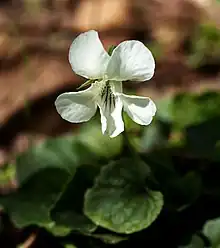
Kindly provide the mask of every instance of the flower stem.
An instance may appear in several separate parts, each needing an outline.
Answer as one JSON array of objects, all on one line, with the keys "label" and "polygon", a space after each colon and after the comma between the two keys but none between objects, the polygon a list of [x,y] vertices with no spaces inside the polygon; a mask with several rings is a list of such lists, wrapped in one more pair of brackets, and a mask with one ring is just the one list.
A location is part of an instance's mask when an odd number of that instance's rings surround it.
[{"label": "flower stem", "polygon": [[123,134],[122,132],[123,140],[123,149],[122,154],[126,155],[130,154],[131,156],[132,157],[137,160],[140,160],[140,157],[138,153],[131,143],[129,137],[128,132],[126,130],[126,124],[125,120],[123,120],[125,124],[125,128]]}]

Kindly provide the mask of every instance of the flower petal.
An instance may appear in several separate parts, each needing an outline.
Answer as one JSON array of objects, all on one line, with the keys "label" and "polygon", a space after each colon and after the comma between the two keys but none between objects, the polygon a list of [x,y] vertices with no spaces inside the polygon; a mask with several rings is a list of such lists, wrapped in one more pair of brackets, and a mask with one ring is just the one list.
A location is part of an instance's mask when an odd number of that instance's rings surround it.
[{"label": "flower petal", "polygon": [[124,109],[133,121],[141,125],[149,125],[151,122],[156,112],[156,106],[153,101],[149,98],[148,97],[136,96],[121,94],[120,95],[120,96],[122,100],[124,108]]},{"label": "flower petal", "polygon": [[132,80],[141,81],[149,80],[153,76],[155,68],[155,62],[152,54],[148,48],[142,43],[138,41],[133,40],[129,41],[125,41],[121,43],[117,46],[113,52],[108,65],[107,70],[107,75],[109,79],[120,81]]},{"label": "flower petal", "polygon": [[[97,101],[97,103],[100,109],[101,119],[102,129],[102,133],[104,134],[108,134],[111,138],[115,137],[124,131],[124,123],[122,117],[122,106],[123,108],[122,102],[119,96],[114,95],[112,91],[108,91],[108,87],[106,87],[107,90],[103,92],[102,93],[100,97]],[[114,89],[114,84],[110,83],[111,88]],[[116,84],[115,86],[119,88],[120,88],[121,84]]]},{"label": "flower petal", "polygon": [[111,80],[109,81],[111,88],[112,92],[115,94],[122,93],[122,82],[120,81],[115,81]]},{"label": "flower petal", "polygon": [[55,102],[56,109],[63,119],[73,123],[78,123],[87,121],[92,117],[94,116],[97,108],[97,106],[94,101],[93,98],[97,89],[94,85],[92,85],[87,89],[82,91],[76,92],[64,93],[58,96],[58,97]]},{"label": "flower petal", "polygon": [[107,65],[109,61],[110,57],[106,51],[105,51],[96,31],[93,30],[80,34],[72,43],[70,47],[69,54],[69,61],[72,67],[73,71],[77,74],[86,78],[93,79],[97,79],[102,78],[106,70]]}]

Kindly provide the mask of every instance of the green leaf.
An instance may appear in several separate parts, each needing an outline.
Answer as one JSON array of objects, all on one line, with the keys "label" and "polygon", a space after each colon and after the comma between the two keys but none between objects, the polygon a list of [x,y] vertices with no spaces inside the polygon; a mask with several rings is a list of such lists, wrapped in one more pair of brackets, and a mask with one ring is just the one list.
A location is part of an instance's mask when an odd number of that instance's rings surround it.
[{"label": "green leaf", "polygon": [[199,94],[181,93],[176,95],[175,97],[169,97],[161,99],[157,102],[157,118],[165,122],[173,124],[181,128],[192,125],[200,124],[201,123],[219,115],[219,111],[218,107],[220,104],[220,94],[216,92],[205,92],[207,93]]},{"label": "green leaf", "polygon": [[69,175],[64,170],[58,169],[50,170],[45,170],[37,173],[23,184],[23,186],[15,192],[8,195],[0,196],[0,203],[9,214],[12,220],[17,227],[22,227],[33,224],[44,226],[51,224],[53,222],[50,218],[50,210],[62,192],[62,187],[66,182]]},{"label": "green leaf", "polygon": [[50,139],[43,143],[32,148],[28,151],[20,155],[17,159],[17,182],[19,187],[16,192],[6,195],[0,197],[0,206],[2,206],[5,211],[7,211],[15,225],[19,227],[23,227],[32,224],[48,227],[49,226],[53,228],[54,224],[50,216],[50,211],[62,194],[66,185],[74,175],[77,167],[82,164],[93,162],[93,157],[89,151],[72,136],[65,136],[63,137],[54,139]]},{"label": "green leaf", "polygon": [[70,244],[67,244],[63,247],[68,248],[78,248],[74,245]]},{"label": "green leaf", "polygon": [[8,164],[4,166],[5,167],[0,168],[0,187],[6,185],[14,180],[16,175],[16,168],[14,164]]},{"label": "green leaf", "polygon": [[130,159],[122,159],[122,160],[111,163],[103,167],[99,175],[96,179],[95,185],[87,191],[85,197],[84,212],[94,223],[108,229],[118,233],[125,233],[127,234],[139,231],[149,226],[154,221],[161,211],[163,204],[163,197],[161,193],[157,191],[153,191],[147,188],[145,184],[145,181],[149,175],[149,169],[146,164]]},{"label": "green leaf", "polygon": [[153,151],[141,157],[150,167],[155,177],[158,182],[166,200],[166,206],[174,210],[180,210],[196,201],[201,194],[202,194],[202,190],[203,184],[201,175],[196,171],[189,171],[183,175],[179,174],[175,167],[174,161],[172,159],[172,154],[175,154],[176,150],[174,149],[163,149],[159,150]]},{"label": "green leaf", "polygon": [[220,156],[219,155],[219,151],[217,147],[217,144],[220,139],[219,127],[220,125],[220,116],[216,116],[215,118],[211,118],[208,120],[198,125],[191,126],[186,129],[186,143],[185,145],[188,150],[199,156],[206,157],[219,160]]},{"label": "green leaf", "polygon": [[177,248],[204,248],[205,246],[203,239],[199,236],[197,235],[193,235],[191,241],[188,245],[184,246],[180,246]]},{"label": "green leaf", "polygon": [[208,237],[212,245],[212,248],[220,248],[220,218],[215,218],[217,219],[210,220],[206,222],[203,228],[203,234],[207,237]]},{"label": "green leaf", "polygon": [[70,234],[71,232],[71,228],[68,227],[64,225],[57,225],[57,224],[53,222],[51,223],[50,224],[45,226],[45,228],[55,236],[60,237],[64,237]]},{"label": "green leaf", "polygon": [[98,174],[99,170],[97,167],[90,165],[83,165],[77,169],[76,174],[66,187],[66,189],[54,208],[51,213],[52,218],[54,221],[55,225],[50,231],[54,232],[56,229],[55,227],[63,227],[65,232],[55,233],[60,236],[65,236],[67,230],[72,231],[78,231],[82,233],[91,233],[96,229],[96,225],[87,218],[82,211],[83,210],[84,194],[87,189],[93,185],[93,181],[94,177]]},{"label": "green leaf", "polygon": [[71,174],[74,174],[77,166],[81,165],[81,164],[93,161],[94,156],[92,156],[91,152],[73,136],[64,136],[62,137],[49,139],[46,141],[38,145],[33,147],[26,152],[22,154],[18,157],[16,161],[17,169],[17,177],[20,185],[21,183],[37,172],[46,168],[59,168],[64,170]]},{"label": "green leaf", "polygon": [[113,234],[92,234],[89,236],[102,240],[104,243],[109,244],[115,244],[119,243],[128,239],[127,237],[123,237]]},{"label": "green leaf", "polygon": [[220,39],[220,33],[218,27],[212,22],[206,22],[197,26],[197,28],[194,33],[193,37],[191,39],[191,43],[189,47],[190,48],[190,52],[188,60],[188,64],[192,67],[196,67],[209,64],[210,65],[214,62],[215,64],[218,60],[220,55],[219,51]]},{"label": "green leaf", "polygon": [[173,107],[172,109],[174,121],[180,126],[183,127],[198,124],[219,114],[220,97],[218,93],[214,92],[207,92],[205,93],[200,95],[192,94],[183,94],[185,93],[180,94],[175,97]]},{"label": "green leaf", "polygon": [[65,210],[63,210],[56,214],[53,218],[55,222],[54,226],[48,228],[49,231],[58,236],[65,236],[71,232],[74,231],[78,231],[84,233],[89,233],[95,231],[96,227],[97,226],[93,223],[85,216],[83,214],[77,213],[73,210],[69,211]]},{"label": "green leaf", "polygon": [[200,175],[194,171],[190,171],[187,173],[182,177],[176,177],[173,181],[169,182],[171,187],[170,188],[170,193],[169,198],[170,196],[171,200],[175,199],[175,203],[180,205],[179,206],[178,210],[180,211],[184,209],[190,204],[194,202],[198,199],[202,192],[202,180]]}]

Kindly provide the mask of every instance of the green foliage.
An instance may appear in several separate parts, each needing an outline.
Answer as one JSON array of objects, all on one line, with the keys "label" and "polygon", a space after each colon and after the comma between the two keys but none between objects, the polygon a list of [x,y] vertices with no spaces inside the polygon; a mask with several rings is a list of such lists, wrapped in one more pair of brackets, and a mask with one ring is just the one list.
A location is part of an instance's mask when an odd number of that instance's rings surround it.
[{"label": "green foliage", "polygon": [[189,244],[185,246],[181,246],[178,248],[204,248],[205,246],[203,239],[199,236],[197,235],[193,235],[191,240]]},{"label": "green foliage", "polygon": [[75,248],[77,247],[71,244],[67,244],[66,246],[65,244],[65,248]]},{"label": "green foliage", "polygon": [[[65,188],[65,192],[61,196],[52,210],[51,213],[52,218],[58,226],[69,230],[79,231],[83,233],[88,233],[92,232],[96,229],[96,225],[92,222],[83,214],[83,210],[84,194],[87,188],[92,185],[93,177],[99,172],[99,168],[95,168],[91,165],[88,166],[84,165],[78,168],[75,175]],[[65,233],[60,233],[59,236],[65,236]]]},{"label": "green foliage", "polygon": [[158,114],[160,119],[169,122],[178,126],[179,127],[184,128],[188,126],[200,124],[207,120],[209,120],[211,117],[220,116],[219,110],[220,102],[220,98],[218,92],[207,92],[203,94],[191,94],[181,93],[177,95],[172,98],[163,99],[159,102],[158,107]]},{"label": "green foliage", "polygon": [[[0,194],[0,206],[9,216],[14,225],[20,229],[29,227],[42,228],[57,238],[63,246],[73,245],[78,248],[85,247],[103,247],[114,246],[122,248],[135,246],[138,242],[142,242],[149,247],[180,247],[193,248],[208,247],[219,248],[220,235],[219,231],[220,205],[220,183],[219,179],[220,171],[220,114],[219,110],[220,102],[220,94],[216,92],[208,92],[201,94],[179,94],[173,97],[161,99],[157,102],[157,114],[151,125],[144,127],[134,124],[125,114],[124,118],[127,128],[127,135],[121,135],[113,139],[102,135],[99,124],[95,120],[82,125],[78,133],[50,139],[41,144],[32,147],[26,152],[18,156],[14,164],[1,169],[0,173],[1,187],[13,181],[17,182],[18,188],[11,193]],[[136,149],[133,153],[130,146]]]},{"label": "green foliage", "polygon": [[115,232],[128,234],[139,231],[149,226],[156,218],[160,212],[163,205],[163,197],[161,193],[157,191],[153,191],[148,188],[145,183],[145,179],[147,179],[146,170],[147,165],[143,164],[138,161],[128,159],[124,159],[107,165],[103,167],[100,174],[96,179],[95,185],[90,189],[87,192],[85,196],[85,214],[96,224]]},{"label": "green foliage", "polygon": [[206,222],[203,228],[203,232],[205,236],[209,238],[210,241],[213,248],[219,248],[220,246],[220,218],[215,218],[217,219],[210,220]]},{"label": "green foliage", "polygon": [[36,173],[34,176],[29,178],[22,186],[18,191],[9,195],[3,196],[0,199],[0,204],[7,210],[16,226],[23,227],[28,225],[35,224],[42,226],[50,225],[53,222],[50,218],[49,212],[57,200],[61,192],[60,190],[66,182],[68,177],[68,173],[59,169],[55,169],[50,171],[48,169],[44,171]]},{"label": "green foliage", "polygon": [[14,164],[7,164],[5,167],[1,168],[0,169],[0,186],[3,186],[11,182],[15,177],[16,172],[16,168]]},{"label": "green foliage", "polygon": [[12,220],[18,227],[23,227],[32,224],[36,224],[42,226],[53,226],[53,222],[50,216],[50,211],[56,202],[60,197],[68,181],[74,176],[77,166],[91,160],[92,156],[88,154],[85,147],[78,142],[75,138],[67,136],[67,137],[60,138],[49,140],[44,143],[32,148],[27,152],[21,155],[17,159],[17,168],[16,179],[20,189],[11,194],[0,197],[0,204],[11,214]]},{"label": "green foliage", "polygon": [[191,41],[190,53],[188,59],[188,64],[192,67],[196,68],[205,64],[206,63],[210,64],[214,62],[219,61],[220,57],[219,44],[220,46],[220,32],[216,25],[212,23],[202,23],[197,29]]}]

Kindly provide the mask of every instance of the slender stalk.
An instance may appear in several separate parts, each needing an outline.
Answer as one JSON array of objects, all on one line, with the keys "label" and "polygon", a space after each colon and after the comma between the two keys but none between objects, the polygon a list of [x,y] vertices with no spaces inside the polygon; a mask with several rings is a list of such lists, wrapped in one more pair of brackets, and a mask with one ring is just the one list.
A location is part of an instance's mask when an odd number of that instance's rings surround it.
[{"label": "slender stalk", "polygon": [[128,154],[126,153],[130,153],[131,157],[132,157],[137,160],[140,160],[140,157],[138,153],[131,143],[129,137],[128,133],[126,129],[126,122],[124,118],[123,117],[123,121],[125,124],[125,128],[123,134],[122,132],[123,140],[123,149],[122,153],[126,155]]}]

